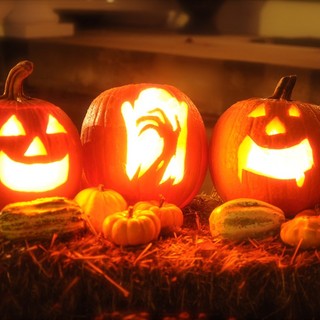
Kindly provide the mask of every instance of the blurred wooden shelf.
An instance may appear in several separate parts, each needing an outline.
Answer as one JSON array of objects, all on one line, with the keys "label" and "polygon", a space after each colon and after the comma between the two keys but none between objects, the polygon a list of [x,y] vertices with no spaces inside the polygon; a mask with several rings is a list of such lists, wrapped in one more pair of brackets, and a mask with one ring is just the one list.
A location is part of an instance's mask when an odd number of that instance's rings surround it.
[{"label": "blurred wooden shelf", "polygon": [[[294,39],[279,41],[266,40],[248,36],[216,35],[191,35],[172,33],[160,33],[123,31],[119,32],[110,30],[92,30],[79,33],[72,37],[68,37],[56,39],[47,39],[48,42],[56,41],[80,46],[93,47],[110,48],[124,50],[147,52],[205,59],[212,59],[226,61],[248,62],[311,69],[320,69],[320,46],[305,45],[307,39],[304,43],[297,39],[296,44]],[[315,43],[310,38],[310,44]]]}]

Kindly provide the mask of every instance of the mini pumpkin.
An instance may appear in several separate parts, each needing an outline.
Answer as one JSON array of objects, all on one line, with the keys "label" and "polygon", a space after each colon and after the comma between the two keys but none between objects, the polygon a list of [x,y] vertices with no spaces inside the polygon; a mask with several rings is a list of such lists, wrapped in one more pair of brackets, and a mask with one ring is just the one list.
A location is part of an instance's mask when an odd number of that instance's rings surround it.
[{"label": "mini pumpkin", "polygon": [[160,200],[140,201],[134,205],[134,210],[140,209],[145,210],[145,209],[153,211],[159,218],[161,223],[161,232],[164,233],[172,232],[176,232],[180,230],[183,224],[184,218],[182,210],[177,206],[173,204],[169,203],[165,201],[164,197],[160,197]]},{"label": "mini pumpkin", "polygon": [[78,193],[74,199],[80,206],[84,212],[84,216],[86,219],[92,232],[97,234],[102,232],[102,227],[104,219],[109,215],[117,212],[125,210],[127,208],[127,204],[126,200],[122,196],[122,195],[115,191],[110,189],[105,189],[103,185],[99,185],[98,187],[94,187],[86,188],[82,190]]},{"label": "mini pumpkin", "polygon": [[277,234],[279,232],[281,224],[285,221],[285,215],[281,209],[268,203],[254,199],[246,198],[240,198],[238,199],[230,200],[215,208],[210,215],[209,220],[209,224],[211,235],[214,237],[219,237],[235,241],[240,241],[247,240],[250,238],[263,238],[268,236]]},{"label": "mini pumpkin", "polygon": [[313,206],[320,202],[320,143],[320,107],[309,103],[292,100],[291,96],[296,80],[296,76],[289,76],[281,79],[278,84],[273,95],[268,98],[253,98],[237,102],[229,108],[221,115],[213,129],[210,147],[210,162],[209,166],[214,186],[221,197],[224,201],[245,197],[262,200],[279,207],[284,211],[287,217],[291,217],[300,211]]},{"label": "mini pumpkin", "polygon": [[81,137],[84,153],[84,172],[89,187],[102,183],[106,187],[117,191],[123,195],[130,205],[140,201],[156,199],[160,193],[164,195],[167,201],[181,207],[189,203],[198,192],[203,182],[207,167],[207,144],[205,128],[200,114],[197,108],[187,96],[175,87],[167,85],[140,83],[142,84],[131,84],[104,91],[94,99],[89,107],[81,128]]},{"label": "mini pumpkin", "polygon": [[304,216],[319,216],[320,212],[319,213],[319,209],[318,207],[314,209],[307,209],[303,210],[297,214],[296,213],[295,217]]},{"label": "mini pumpkin", "polygon": [[303,249],[316,248],[320,247],[320,215],[313,215],[313,212],[305,212],[296,216],[292,219],[282,224],[280,234],[280,236],[283,242],[291,246],[298,246]]},{"label": "mini pumpkin", "polygon": [[156,214],[150,210],[139,210],[141,209],[134,210],[131,205],[127,210],[110,215],[106,217],[103,223],[103,236],[118,245],[125,246],[133,246],[147,243],[157,239],[159,235],[161,227],[160,221]]},{"label": "mini pumpkin", "polygon": [[0,99],[0,207],[13,202],[32,200],[42,197],[60,196],[65,197],[73,197],[79,190],[82,170],[81,149],[80,137],[74,124],[65,112],[55,105],[43,100],[28,97],[23,91],[23,81],[33,72],[33,63],[27,60],[19,63],[11,69],[6,80],[4,92]]}]

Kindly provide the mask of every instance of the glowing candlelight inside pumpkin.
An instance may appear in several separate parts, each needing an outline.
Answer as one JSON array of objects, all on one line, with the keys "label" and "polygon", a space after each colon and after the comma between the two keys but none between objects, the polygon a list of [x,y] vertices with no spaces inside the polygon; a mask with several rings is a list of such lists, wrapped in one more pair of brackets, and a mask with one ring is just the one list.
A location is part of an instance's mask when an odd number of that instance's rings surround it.
[{"label": "glowing candlelight inside pumpkin", "polygon": [[296,76],[292,75],[281,78],[272,96],[267,98],[252,98],[240,101],[234,104],[223,113],[215,125],[211,141],[211,158],[210,171],[214,185],[218,193],[224,201],[240,198],[252,198],[267,202],[281,208],[287,217],[291,217],[305,208],[311,208],[318,204],[320,200],[319,188],[320,184],[319,176],[320,172],[319,159],[320,149],[319,145],[320,135],[319,127],[320,123],[320,107],[309,103],[290,99],[296,80]]},{"label": "glowing candlelight inside pumpkin", "polygon": [[27,164],[15,161],[11,159],[2,151],[0,153],[0,171],[1,183],[12,190],[23,192],[39,192],[53,189],[61,185],[67,181],[69,169],[69,157],[67,154],[62,160],[48,163],[39,163]]},{"label": "glowing candlelight inside pumpkin", "polygon": [[[164,171],[160,184],[165,182],[170,179],[173,179],[173,184],[178,184],[184,178],[187,136],[187,125],[188,107],[185,102],[180,102],[166,91],[158,88],[149,88],[142,91],[132,107],[130,102],[126,101],[122,104],[121,111],[125,122],[127,133],[127,152],[126,173],[131,181],[136,175],[139,178],[145,174],[152,166],[158,170],[162,169]],[[172,155],[169,161],[166,159],[168,154]]]},{"label": "glowing candlelight inside pumpkin", "polygon": [[126,85],[106,90],[96,97],[89,106],[81,128],[81,139],[84,156],[84,176],[89,186],[94,186],[101,184],[122,194],[130,205],[142,200],[150,200],[157,199],[160,193],[170,202],[182,208],[191,201],[202,185],[207,167],[207,142],[205,128],[199,111],[188,96],[174,86],[148,83]]},{"label": "glowing candlelight inside pumpkin", "polygon": [[295,179],[298,187],[302,187],[305,179],[305,172],[311,169],[314,165],[312,149],[307,138],[305,139],[295,146],[283,149],[271,149],[258,146],[251,138],[247,136],[240,145],[238,151],[238,175],[241,182],[242,180],[242,174],[243,170],[271,178],[286,180],[291,179]]},{"label": "glowing candlelight inside pumpkin", "polygon": [[[55,161],[37,162],[39,161],[30,162],[32,158],[37,159],[41,156],[43,161],[48,154],[48,153],[44,144],[39,136],[35,136],[25,151],[24,156],[29,159],[24,163],[10,158],[4,151],[0,151],[0,180],[3,185],[12,190],[23,192],[39,192],[51,190],[56,188],[63,184],[67,181],[69,172],[69,155],[67,154],[60,160]],[[3,125],[0,129],[0,137],[27,136],[26,131],[23,126],[22,122],[18,119],[16,115],[12,115]],[[65,129],[56,118],[49,114],[46,132],[48,134],[66,133]]]},{"label": "glowing candlelight inside pumpkin", "polygon": [[[295,179],[298,187],[302,187],[305,179],[305,172],[311,169],[314,165],[312,149],[308,140],[309,139],[304,139],[298,144],[282,149],[273,149],[260,146],[255,143],[251,137],[246,136],[240,145],[238,151],[238,176],[241,182],[242,180],[242,172],[245,170],[253,173],[271,178],[284,180]],[[287,131],[285,126],[278,116],[274,116],[268,123],[265,128],[265,133],[269,136],[285,134]],[[260,104],[247,116],[254,118],[265,116],[266,112],[264,104]],[[296,106],[292,105],[288,108],[288,115],[292,117],[300,117],[300,111]]]}]

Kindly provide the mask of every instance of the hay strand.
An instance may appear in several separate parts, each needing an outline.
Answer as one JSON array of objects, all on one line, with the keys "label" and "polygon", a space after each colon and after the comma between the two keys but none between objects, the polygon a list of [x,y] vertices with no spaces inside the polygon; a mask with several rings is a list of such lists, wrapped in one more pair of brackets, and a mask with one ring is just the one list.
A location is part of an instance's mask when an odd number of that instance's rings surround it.
[{"label": "hay strand", "polygon": [[0,308],[2,319],[123,319],[130,316],[147,315],[152,319],[161,319],[174,315],[176,320],[181,313],[189,315],[190,319],[197,319],[200,314],[208,318],[267,319],[288,319],[315,318],[320,304],[320,297],[314,293],[320,291],[320,255],[318,250],[304,250],[285,246],[278,236],[258,240],[253,239],[240,243],[235,243],[211,236],[208,225],[208,215],[218,202],[210,196],[199,195],[190,205],[184,209],[185,223],[181,230],[171,235],[163,236],[158,240],[148,244],[134,247],[120,247],[114,245],[102,237],[88,231],[64,240],[55,234],[49,242],[30,241],[12,242],[0,238],[0,287],[1,293]]}]

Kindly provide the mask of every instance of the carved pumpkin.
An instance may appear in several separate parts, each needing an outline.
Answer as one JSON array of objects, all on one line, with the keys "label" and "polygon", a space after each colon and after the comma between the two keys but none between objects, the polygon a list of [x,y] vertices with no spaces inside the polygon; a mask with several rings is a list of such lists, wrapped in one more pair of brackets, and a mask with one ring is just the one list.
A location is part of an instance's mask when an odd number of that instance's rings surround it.
[{"label": "carved pumpkin", "polygon": [[161,226],[160,220],[156,214],[150,210],[141,210],[139,209],[135,210],[130,206],[127,210],[113,214],[106,217],[103,223],[103,234],[105,238],[118,245],[127,246],[133,246],[147,243],[156,240],[158,237],[160,232]]},{"label": "carved pumpkin", "polygon": [[84,119],[81,131],[81,137],[84,153],[84,173],[89,186],[101,184],[122,194],[129,204],[133,204],[138,201],[157,199],[160,193],[164,196],[168,202],[173,203],[181,207],[185,206],[199,190],[203,182],[207,166],[207,145],[205,129],[200,113],[188,97],[179,90],[169,85],[143,84],[133,84],[107,90],[101,93],[91,104]]},{"label": "carved pumpkin", "polygon": [[37,198],[55,196],[73,197],[78,190],[81,177],[81,145],[79,135],[76,128],[68,116],[58,107],[46,101],[26,96],[23,91],[23,80],[33,72],[33,64],[29,61],[21,61],[9,73],[5,85],[4,93],[0,98],[0,192],[1,196],[0,207],[12,202],[32,200]]},{"label": "carved pumpkin", "polygon": [[104,188],[102,184],[97,187],[86,188],[82,190],[78,193],[74,199],[80,206],[84,213],[86,219],[92,232],[97,234],[102,232],[102,227],[104,219],[109,215],[127,209],[127,204],[124,198],[116,191]]},{"label": "carved pumpkin", "polygon": [[296,80],[296,76],[289,76],[281,79],[272,97],[268,98],[253,98],[235,103],[220,116],[213,130],[210,148],[210,162],[209,166],[214,186],[221,197],[225,201],[243,197],[258,199],[272,204],[281,208],[287,216],[291,216],[304,209],[312,207],[320,201],[320,143],[320,107],[312,104],[291,100],[291,94]]}]

